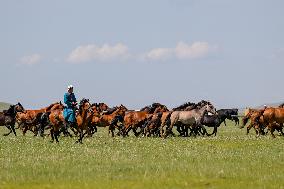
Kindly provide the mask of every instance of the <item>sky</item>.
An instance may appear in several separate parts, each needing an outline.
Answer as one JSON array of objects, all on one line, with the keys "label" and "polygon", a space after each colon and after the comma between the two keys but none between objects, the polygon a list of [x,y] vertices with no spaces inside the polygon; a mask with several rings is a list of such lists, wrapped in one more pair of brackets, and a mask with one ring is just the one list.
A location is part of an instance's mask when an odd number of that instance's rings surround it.
[{"label": "sky", "polygon": [[69,83],[73,85],[75,94],[78,100],[84,97],[89,98],[91,102],[104,102],[111,106],[123,104],[132,109],[137,109],[154,102],[159,102],[171,108],[188,101],[196,102],[202,99],[209,100],[218,108],[229,108],[254,106],[266,103],[280,102],[284,100],[283,74],[284,66],[284,1],[280,0],[122,0],[106,0],[102,1],[94,0],[0,0],[0,76],[1,82],[0,101],[13,103],[20,102],[27,108],[33,109],[46,106],[56,101],[63,100],[63,96]]}]

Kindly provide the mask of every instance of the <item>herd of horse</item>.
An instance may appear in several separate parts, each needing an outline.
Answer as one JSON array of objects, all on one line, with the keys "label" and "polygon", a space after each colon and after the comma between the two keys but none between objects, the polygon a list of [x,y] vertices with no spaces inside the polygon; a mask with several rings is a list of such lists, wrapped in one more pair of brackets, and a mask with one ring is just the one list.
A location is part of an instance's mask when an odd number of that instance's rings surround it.
[{"label": "herd of horse", "polygon": [[[88,99],[83,98],[76,109],[76,122],[69,129],[63,116],[64,105],[60,102],[54,103],[44,108],[36,110],[27,110],[19,103],[14,105],[10,105],[9,109],[0,112],[0,125],[5,126],[9,129],[9,133],[4,134],[5,137],[12,133],[16,136],[16,129],[22,130],[24,136],[28,130],[33,132],[35,136],[39,135],[43,137],[47,134],[44,132],[49,130],[51,141],[59,142],[59,136],[62,135],[72,137],[74,134],[78,138],[77,142],[82,143],[83,138],[93,136],[97,131],[97,127],[107,127],[109,135],[113,137],[116,135],[126,137],[132,130],[135,136],[143,136],[148,137],[152,136],[165,138],[169,136],[174,136],[173,128],[176,127],[176,131],[183,137],[194,136],[207,136],[216,135],[218,127],[223,123],[226,125],[226,119],[234,121],[236,125],[239,125],[239,114],[238,109],[223,109],[217,110],[211,102],[203,100],[197,103],[188,102],[170,110],[166,106],[159,103],[154,103],[139,110],[129,110],[123,105],[117,106],[110,108],[106,103],[95,103],[91,104]],[[242,129],[250,119],[250,124],[247,125],[247,134],[251,128],[254,128],[257,136],[267,134],[270,130],[272,137],[276,136],[272,133],[276,130],[284,136],[282,129],[284,121],[284,105],[276,108],[252,109],[246,109],[243,118],[243,122]],[[206,127],[210,127],[214,128],[212,133],[207,132]]]}]

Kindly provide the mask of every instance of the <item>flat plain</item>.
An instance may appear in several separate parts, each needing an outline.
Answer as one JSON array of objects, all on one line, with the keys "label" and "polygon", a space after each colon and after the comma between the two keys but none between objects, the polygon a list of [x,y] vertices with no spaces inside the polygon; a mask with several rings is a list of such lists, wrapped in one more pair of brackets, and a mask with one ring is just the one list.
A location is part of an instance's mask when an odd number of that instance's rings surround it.
[{"label": "flat plain", "polygon": [[108,136],[107,128],[100,128],[94,137],[84,139],[83,144],[75,144],[75,138],[60,137],[60,144],[50,143],[50,138],[33,137],[30,133],[24,137],[21,132],[17,129],[18,137],[12,135],[5,137],[1,135],[8,131],[5,127],[0,127],[0,188],[106,188],[156,188],[275,188],[284,188],[284,136],[278,136],[274,139],[269,135],[256,138],[253,129],[248,136],[245,129],[241,129],[228,121],[226,126],[222,125],[218,130],[217,137],[170,137],[166,139],[151,137],[147,138],[131,136],[125,138]]}]

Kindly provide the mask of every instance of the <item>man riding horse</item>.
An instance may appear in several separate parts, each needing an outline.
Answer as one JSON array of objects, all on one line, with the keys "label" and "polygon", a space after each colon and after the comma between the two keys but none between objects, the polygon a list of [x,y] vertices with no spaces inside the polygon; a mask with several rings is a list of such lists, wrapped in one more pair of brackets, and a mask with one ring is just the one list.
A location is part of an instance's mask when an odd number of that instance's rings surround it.
[{"label": "man riding horse", "polygon": [[64,103],[65,103],[67,107],[65,107],[63,113],[66,123],[66,129],[67,129],[71,126],[76,126],[76,122],[75,111],[77,103],[76,97],[75,96],[73,92],[73,87],[74,86],[70,85],[67,87],[67,91],[64,95]]}]

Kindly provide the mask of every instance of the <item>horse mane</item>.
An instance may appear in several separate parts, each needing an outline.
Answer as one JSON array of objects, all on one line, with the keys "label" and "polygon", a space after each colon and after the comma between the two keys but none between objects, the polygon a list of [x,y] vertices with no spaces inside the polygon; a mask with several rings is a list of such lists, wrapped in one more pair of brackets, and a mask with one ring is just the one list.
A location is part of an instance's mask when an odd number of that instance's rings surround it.
[{"label": "horse mane", "polygon": [[11,116],[15,113],[14,109],[15,105],[9,105],[11,106],[7,109],[9,110],[5,110],[3,111],[4,115],[8,115]]},{"label": "horse mane", "polygon": [[116,107],[110,108],[107,110],[106,111],[105,113],[104,111],[104,115],[110,115],[111,114],[118,109],[117,105]]},{"label": "horse mane", "polygon": [[140,111],[145,111],[150,114],[154,113],[154,111],[155,111],[157,107],[161,106],[165,106],[159,103],[155,102],[150,105],[143,107],[145,108],[140,109]]},{"label": "horse mane", "polygon": [[79,104],[79,112],[81,115],[82,111],[82,105],[83,107],[84,103],[89,102],[89,99],[82,98],[82,99]]},{"label": "horse mane", "polygon": [[91,107],[98,107],[100,105],[98,103],[95,103],[91,104]]},{"label": "horse mane", "polygon": [[21,103],[19,102],[16,104],[21,107],[22,110],[25,110]]},{"label": "horse mane", "polygon": [[173,108],[174,111],[181,111],[185,109],[190,106],[192,106],[196,107],[197,104],[191,102],[187,102],[177,107]]},{"label": "horse mane", "polygon": [[45,108],[47,112],[48,111],[52,109],[51,108],[56,104],[59,104],[59,102],[56,102],[49,105],[49,106]]}]

